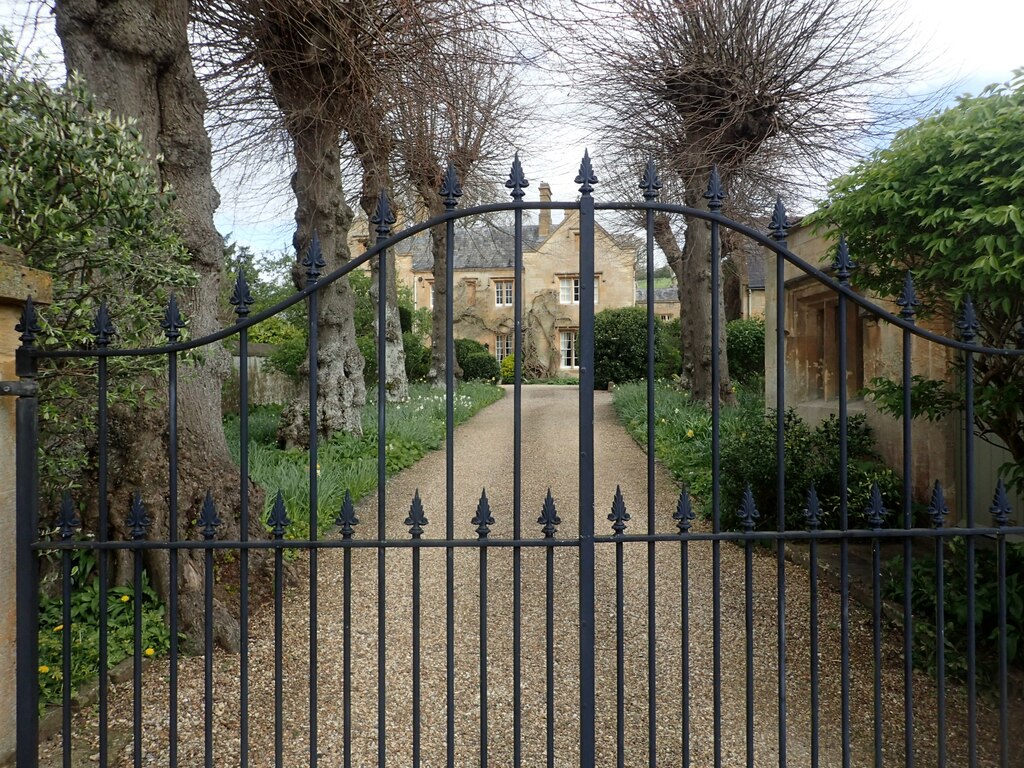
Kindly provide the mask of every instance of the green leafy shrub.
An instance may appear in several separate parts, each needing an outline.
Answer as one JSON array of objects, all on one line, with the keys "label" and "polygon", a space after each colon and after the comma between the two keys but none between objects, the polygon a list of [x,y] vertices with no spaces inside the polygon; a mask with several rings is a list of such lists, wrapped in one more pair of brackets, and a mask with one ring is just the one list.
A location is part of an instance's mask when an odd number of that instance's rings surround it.
[{"label": "green leafy shrub", "polygon": [[502,360],[500,366],[501,380],[503,384],[510,384],[514,383],[515,371],[515,358],[511,355],[506,355]]},{"label": "green leafy shrub", "polygon": [[[851,278],[855,286],[888,297],[899,296],[907,271],[913,274],[919,317],[932,316],[944,324],[956,319],[970,296],[979,325],[974,342],[983,347],[1012,348],[1021,317],[1021,287],[1024,282],[1024,175],[1020,159],[1024,154],[1024,70],[1017,69],[1007,82],[986,86],[978,96],[963,95],[950,108],[934,113],[897,133],[888,147],[880,148],[829,185],[827,200],[805,222],[837,239],[842,232],[858,265]],[[1014,465],[1007,478],[1019,490],[1024,490],[1024,358],[1002,358],[975,366],[975,429],[980,437],[1001,442],[1010,450]],[[958,400],[962,411],[963,387],[948,393],[945,382],[916,380],[913,387],[930,419]],[[875,380],[871,383],[881,403],[896,392],[897,381],[886,387]],[[962,355],[951,360],[955,380],[965,374]]]},{"label": "green leafy shrub", "polygon": [[757,377],[763,377],[765,370],[765,326],[763,318],[757,317],[730,321],[726,325],[728,360],[729,373],[732,380],[738,382],[747,382]]},{"label": "green leafy shrub", "polygon": [[[0,241],[22,253],[27,265],[52,275],[53,304],[39,309],[42,331],[36,343],[45,349],[85,347],[93,343],[91,328],[99,302],[106,301],[117,332],[117,346],[144,347],[163,343],[162,321],[170,292],[193,285],[196,273],[187,265],[188,254],[174,228],[170,191],[164,191],[134,124],[99,108],[82,83],[74,78],[55,89],[46,84],[41,72],[16,51],[8,34],[0,34]],[[55,505],[61,491],[82,486],[84,476],[95,471],[96,369],[94,360],[45,360],[40,361],[40,474],[44,508]],[[131,407],[153,396],[148,376],[163,371],[164,361],[156,357],[110,359],[109,405]]]},{"label": "green leafy shrub", "polygon": [[305,361],[307,350],[307,343],[305,335],[293,335],[280,342],[266,360],[266,365],[270,368],[278,371],[295,379],[299,379],[301,367]]},{"label": "green leafy shrub", "polygon": [[461,364],[465,381],[487,381],[496,382],[501,379],[501,371],[497,359],[485,351],[484,353],[469,354]]},{"label": "green leafy shrub", "polygon": [[[618,384],[645,379],[647,374],[647,318],[646,309],[642,307],[627,307],[604,310],[595,315],[594,339],[595,349],[595,388],[606,389],[611,382]],[[655,319],[655,378],[667,378],[681,370],[681,358],[679,348],[678,324],[675,337],[671,334],[662,321]]]},{"label": "green leafy shrub", "polygon": [[[762,389],[742,385],[737,388],[737,403],[721,409],[721,523],[727,529],[739,527],[738,511],[746,485],[750,482],[763,529],[776,526],[776,465],[774,413],[765,414]],[[689,393],[659,381],[655,391],[655,455],[690,491],[703,514],[710,514],[711,476],[711,412],[705,403],[693,400]],[[839,524],[838,420],[834,415],[812,429],[791,410],[785,416],[786,473],[786,528],[805,529],[804,511],[808,486],[814,482],[821,502],[823,527],[834,528]],[[872,483],[878,481],[885,505],[891,513],[901,508],[901,479],[877,458],[873,437],[862,414],[848,419],[848,526],[865,527]],[[629,384],[616,388],[613,403],[621,422],[638,443],[647,443],[647,401],[645,384]]]},{"label": "green leafy shrub", "polygon": [[[45,595],[41,598],[38,636],[40,709],[61,702],[63,688],[63,634],[65,630],[71,632],[71,686],[73,691],[97,678],[100,664],[99,647],[99,619],[100,597],[95,552],[85,549],[72,551],[72,574],[71,626],[66,628],[63,623],[63,603],[60,595],[53,597]],[[108,592],[108,670],[134,654],[134,601],[142,599],[141,648],[145,657],[163,656],[170,648],[170,633],[165,621],[165,609],[143,573],[143,593],[137,596],[132,585],[111,587]]]},{"label": "green leafy shrub", "polygon": [[422,343],[419,336],[411,332],[405,332],[403,337],[406,373],[410,382],[422,381],[426,379],[429,372],[431,361],[431,353],[430,348]]},{"label": "green leafy shrub", "polygon": [[[944,591],[946,672],[961,679],[967,675],[967,544],[961,536],[949,540],[944,556]],[[993,545],[989,542],[977,542],[975,562],[975,618],[978,671],[982,680],[992,684],[997,680],[999,631],[997,560]],[[914,618],[914,661],[916,666],[934,673],[936,666],[936,562],[934,555],[918,556],[914,558],[912,569],[911,596]],[[1007,544],[1007,647],[1009,665],[1019,666],[1024,657],[1024,544]],[[883,591],[886,598],[902,603],[904,598],[903,559],[900,555],[885,565]]]},{"label": "green leafy shrub", "polygon": [[673,376],[678,376],[682,369],[680,322],[679,317],[668,321],[656,320],[657,326],[655,368],[655,375],[657,379],[671,380]]},{"label": "green leafy shrub", "polygon": [[482,344],[472,339],[455,338],[454,343],[454,347],[456,360],[460,368],[464,368],[466,359],[470,356],[476,354],[489,354],[488,349]]},{"label": "green leafy shrub", "polygon": [[[711,486],[711,412],[705,403],[694,400],[689,393],[660,380],[655,389],[655,455],[677,479],[687,487],[699,506],[710,500]],[[647,400],[645,383],[633,383],[617,387],[614,392],[613,403],[621,422],[634,439],[643,446],[647,442]],[[737,405],[724,407],[721,414],[723,431],[737,429],[753,420],[763,418],[763,395],[761,391],[753,391],[740,387],[737,392]]]},{"label": "green leafy shrub", "polygon": [[399,306],[399,311],[400,325],[403,335],[410,333],[413,329],[413,311],[411,308],[400,303]]},{"label": "green leafy shrub", "polygon": [[[814,483],[821,505],[823,528],[838,528],[840,524],[839,451],[838,419],[833,415],[812,429],[791,409],[784,415],[785,472],[785,521],[787,529],[806,528],[804,513],[809,486]],[[729,469],[721,476],[722,525],[731,529],[739,527],[738,513],[745,488],[750,484],[756,506],[761,515],[758,528],[775,528],[777,501],[776,425],[774,411],[764,416],[755,416],[722,430],[721,464]],[[901,507],[901,481],[897,474],[882,463],[875,453],[873,437],[864,416],[857,414],[848,419],[848,526],[854,528],[867,527],[867,512],[872,484],[878,482],[885,506],[891,512]]]}]

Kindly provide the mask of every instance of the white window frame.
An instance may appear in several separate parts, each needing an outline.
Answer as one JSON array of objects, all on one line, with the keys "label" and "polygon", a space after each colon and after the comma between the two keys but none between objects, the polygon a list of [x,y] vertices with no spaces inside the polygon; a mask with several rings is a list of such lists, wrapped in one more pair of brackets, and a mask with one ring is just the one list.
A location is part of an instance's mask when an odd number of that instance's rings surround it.
[{"label": "white window frame", "polygon": [[495,356],[499,363],[507,356],[512,356],[514,353],[514,338],[513,334],[495,334]]},{"label": "white window frame", "polygon": [[[563,305],[576,305],[580,304],[581,282],[579,275],[564,275],[559,277],[559,303]],[[595,305],[599,303],[599,289],[600,275],[595,274],[593,283],[594,301]]]},{"label": "white window frame", "polygon": [[495,306],[513,306],[514,302],[514,279],[494,279],[495,293]]},{"label": "white window frame", "polygon": [[559,334],[560,367],[564,369],[569,369],[574,370],[579,368],[578,329],[562,329]]}]

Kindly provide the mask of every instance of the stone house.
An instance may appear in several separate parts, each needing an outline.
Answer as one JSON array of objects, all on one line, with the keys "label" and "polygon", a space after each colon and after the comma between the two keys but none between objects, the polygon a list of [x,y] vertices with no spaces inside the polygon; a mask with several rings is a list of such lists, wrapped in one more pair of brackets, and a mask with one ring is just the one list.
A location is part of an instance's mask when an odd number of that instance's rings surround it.
[{"label": "stone house", "polygon": [[[839,366],[838,343],[838,295],[788,262],[785,266],[785,403],[813,425],[838,412]],[[902,331],[854,305],[847,305],[847,386],[849,415],[864,414],[875,435],[879,452],[888,465],[901,472],[903,463],[902,421],[882,413],[861,392],[877,376],[899,381],[902,375]],[[965,507],[959,493],[964,486],[963,455],[967,437],[961,414],[955,413],[935,422],[920,418],[913,421],[912,487],[915,501],[927,503],[934,480],[942,480],[952,519],[962,521]],[[763,274],[765,279],[766,363],[765,399],[769,407],[776,402],[776,284],[775,255],[765,251]],[[990,504],[999,466],[1008,460],[1010,454],[975,438],[975,497],[971,503],[982,520]],[[788,232],[789,249],[805,261],[831,274],[834,252],[832,240],[796,222]],[[953,350],[914,336],[911,373],[953,383]],[[922,327],[948,337],[955,335],[948,320],[930,318],[919,321]],[[872,301],[895,315],[900,311],[893,298],[870,296]],[[1019,498],[1013,508],[1020,509]]]},{"label": "stone house", "polygon": [[[550,210],[540,210],[537,224],[523,226],[523,291],[524,369],[530,377],[574,376],[578,373],[577,334],[579,326],[579,211],[568,210],[558,226],[552,226]],[[485,220],[455,231],[454,336],[478,340],[500,360],[514,352],[514,235],[511,227]],[[633,305],[636,245],[595,226],[595,311]],[[412,289],[416,308],[432,308],[433,294],[432,260],[429,236],[425,233],[401,242],[394,255],[398,279]],[[551,187],[542,182],[539,189],[541,201],[551,201]]]}]

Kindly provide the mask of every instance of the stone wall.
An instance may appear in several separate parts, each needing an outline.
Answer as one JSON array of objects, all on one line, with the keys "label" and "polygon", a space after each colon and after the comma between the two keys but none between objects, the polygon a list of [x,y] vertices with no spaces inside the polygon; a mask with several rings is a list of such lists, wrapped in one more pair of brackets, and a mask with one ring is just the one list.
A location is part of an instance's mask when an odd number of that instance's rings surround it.
[{"label": "stone wall", "polygon": [[[836,293],[788,263],[785,272],[786,404],[814,425],[838,411],[838,346]],[[885,462],[901,473],[903,462],[902,421],[883,414],[858,392],[876,376],[900,381],[902,369],[902,331],[847,303],[848,342],[847,379],[849,414],[864,414],[875,435],[878,449]],[[912,490],[916,501],[927,502],[934,480],[941,479],[954,519],[960,512],[957,497],[957,426],[952,416],[934,423],[920,418],[913,422]],[[769,407],[776,402],[776,304],[777,300],[775,254],[765,252],[766,375],[765,396]],[[912,373],[940,380],[949,379],[950,349],[916,338],[913,338]],[[812,265],[827,267],[831,264],[830,240],[798,225],[789,232],[789,249]],[[921,326],[948,336],[952,330],[947,323],[925,321]],[[871,296],[875,303],[891,312],[899,313],[893,301]]]},{"label": "stone wall", "polygon": [[[278,371],[267,364],[267,359],[275,349],[275,345],[270,344],[250,343],[248,361],[249,402],[251,406],[279,404],[283,405],[291,402],[299,396],[302,385],[287,375]],[[237,348],[232,352],[233,370],[223,389],[222,408],[225,413],[237,413],[239,409],[239,388],[241,361]]]},{"label": "stone wall", "polygon": [[[0,538],[0,765],[10,759],[15,747],[16,724],[15,720],[17,695],[15,674],[16,644],[16,554],[15,549],[16,495],[15,454],[16,445],[15,418],[16,397],[0,396],[0,528],[8,533]],[[36,303],[43,304],[50,302],[50,277],[44,273],[24,267],[20,255],[0,246],[0,380],[15,380],[15,351],[20,343],[15,326],[19,321],[25,297],[31,296]]]}]

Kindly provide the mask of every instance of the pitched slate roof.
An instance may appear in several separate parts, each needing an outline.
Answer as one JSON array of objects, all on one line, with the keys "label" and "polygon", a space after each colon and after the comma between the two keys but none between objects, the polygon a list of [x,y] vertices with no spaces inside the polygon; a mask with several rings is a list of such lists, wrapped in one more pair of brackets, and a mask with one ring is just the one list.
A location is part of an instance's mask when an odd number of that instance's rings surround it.
[{"label": "pitched slate roof", "polygon": [[[670,287],[654,288],[654,298],[655,302],[679,302],[678,288],[675,285]],[[636,288],[635,304],[642,304],[646,302],[647,298],[647,291],[643,288]]]},{"label": "pitched slate roof", "polygon": [[[477,226],[455,229],[455,269],[496,269],[513,267],[514,254],[514,233],[500,226],[485,223]],[[413,253],[412,271],[430,271],[433,261],[429,232],[422,232],[405,241],[403,253]],[[525,248],[535,248],[541,241],[537,234],[537,224],[523,226],[523,240]]]},{"label": "pitched slate roof", "polygon": [[747,256],[747,266],[748,288],[755,290],[765,290],[765,264],[763,255],[759,252],[748,251]]}]

